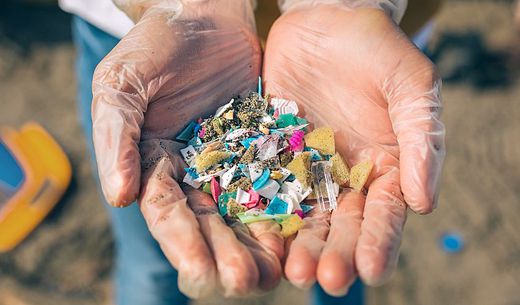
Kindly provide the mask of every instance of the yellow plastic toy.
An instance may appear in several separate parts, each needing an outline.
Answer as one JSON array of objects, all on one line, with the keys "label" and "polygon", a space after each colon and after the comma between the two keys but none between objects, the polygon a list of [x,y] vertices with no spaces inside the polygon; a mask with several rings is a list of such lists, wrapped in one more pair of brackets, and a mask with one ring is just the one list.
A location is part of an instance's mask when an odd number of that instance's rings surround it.
[{"label": "yellow plastic toy", "polygon": [[69,185],[71,178],[71,165],[66,155],[57,143],[39,124],[32,122],[24,125],[20,131],[5,127],[0,129],[0,178],[5,178],[5,182],[0,180],[0,253],[9,251],[19,244],[45,217],[57,203]]}]

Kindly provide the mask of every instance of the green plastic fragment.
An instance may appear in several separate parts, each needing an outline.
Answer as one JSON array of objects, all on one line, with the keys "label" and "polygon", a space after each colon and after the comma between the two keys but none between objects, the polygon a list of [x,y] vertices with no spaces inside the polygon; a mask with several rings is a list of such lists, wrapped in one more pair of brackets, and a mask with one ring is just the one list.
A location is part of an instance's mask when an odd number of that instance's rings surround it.
[{"label": "green plastic fragment", "polygon": [[205,193],[212,194],[211,191],[211,186],[209,182],[206,183],[205,182],[202,188],[202,189]]},{"label": "green plastic fragment", "polygon": [[187,142],[193,138],[194,136],[194,129],[197,124],[193,121],[192,121],[177,135],[176,140],[180,141]]},{"label": "green plastic fragment", "polygon": [[267,214],[257,214],[257,215],[250,213],[245,214],[247,213],[242,212],[237,214],[236,215],[242,223],[246,224],[251,223],[262,221],[271,220],[273,220],[279,223],[280,223],[289,217],[290,217],[291,214],[277,214],[273,215]]}]

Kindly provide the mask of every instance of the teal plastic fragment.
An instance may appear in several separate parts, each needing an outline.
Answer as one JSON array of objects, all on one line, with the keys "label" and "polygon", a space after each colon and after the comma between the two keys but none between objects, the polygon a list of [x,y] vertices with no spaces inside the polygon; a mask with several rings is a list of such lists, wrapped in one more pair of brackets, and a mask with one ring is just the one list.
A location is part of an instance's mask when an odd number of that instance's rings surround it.
[{"label": "teal plastic fragment", "polygon": [[192,121],[177,135],[176,140],[186,142],[190,141],[194,136],[194,129],[197,125],[197,123],[193,121]]},{"label": "teal plastic fragment", "polygon": [[271,215],[280,214],[287,214],[288,203],[287,203],[279,198],[278,197],[274,197],[271,201],[267,207],[265,211],[266,214],[273,214]]},{"label": "teal plastic fragment", "polygon": [[236,192],[231,192],[229,193],[225,193],[221,194],[218,198],[218,204],[219,212],[221,216],[225,216],[227,213],[227,204],[229,200],[236,197]]},{"label": "teal plastic fragment", "polygon": [[252,142],[258,139],[258,137],[251,137],[247,138],[239,142],[244,146],[247,150],[249,148]]},{"label": "teal plastic fragment", "polygon": [[257,179],[255,181],[253,184],[253,190],[257,191],[263,187],[267,182],[270,178],[270,170],[267,168],[266,167],[263,171],[261,176]]},{"label": "teal plastic fragment", "polygon": [[308,124],[308,121],[306,119],[298,117],[296,117],[297,126],[298,125],[303,125]]},{"label": "teal plastic fragment", "polygon": [[192,139],[188,141],[188,145],[193,145],[191,146],[197,147],[202,145],[202,142],[200,138],[198,137],[193,137]]},{"label": "teal plastic fragment", "polygon": [[302,204],[300,204],[300,206],[304,214],[308,213],[309,212],[313,209],[314,209],[314,206]]},{"label": "teal plastic fragment", "polygon": [[298,121],[296,116],[293,114],[289,114],[282,114],[278,116],[280,117],[276,120],[276,124],[278,128],[284,128],[289,126],[298,125]]}]

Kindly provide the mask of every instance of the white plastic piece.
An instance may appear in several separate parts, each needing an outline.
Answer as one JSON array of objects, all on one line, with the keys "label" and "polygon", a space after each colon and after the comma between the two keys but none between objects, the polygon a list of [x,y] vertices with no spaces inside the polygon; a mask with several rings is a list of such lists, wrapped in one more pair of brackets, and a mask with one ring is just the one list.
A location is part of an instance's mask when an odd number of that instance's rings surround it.
[{"label": "white plastic piece", "polygon": [[277,182],[281,184],[291,175],[291,173],[288,169],[281,167],[280,167],[278,171],[283,175],[283,177],[279,179],[277,179]]},{"label": "white plastic piece", "polygon": [[193,179],[189,174],[186,174],[183,179],[183,182],[191,186],[196,189],[200,188],[200,187],[202,184],[202,182],[198,182]]},{"label": "white plastic piece", "polygon": [[253,184],[263,173],[263,168],[261,164],[259,162],[249,163],[248,166],[249,170],[250,178]]},{"label": "white plastic piece", "polygon": [[225,189],[227,189],[229,186],[236,172],[237,168],[237,166],[235,165],[224,173],[221,178],[220,183],[221,187]]},{"label": "white plastic piece", "polygon": [[180,152],[182,156],[186,163],[187,164],[191,167],[193,164],[195,158],[198,154],[194,147],[191,145],[188,146],[182,149],[180,149]]},{"label": "white plastic piece", "polygon": [[234,101],[234,99],[231,99],[228,103],[218,108],[216,112],[215,113],[215,117],[217,118],[219,117],[230,109],[231,109],[232,105]]},{"label": "white plastic piece", "polygon": [[243,204],[248,203],[250,199],[251,195],[247,192],[243,190],[240,188],[238,188],[237,191],[236,199],[235,199],[238,203]]},{"label": "white plastic piece", "polygon": [[220,176],[226,172],[227,170],[228,169],[223,169],[219,171],[212,174],[211,174],[204,176],[200,176],[196,179],[193,180],[196,182],[209,182],[211,179],[212,178],[216,176]]},{"label": "white plastic piece", "polygon": [[272,98],[271,101],[271,105],[272,105],[274,109],[278,111],[278,114],[292,114],[297,115],[299,111],[297,103],[295,101],[278,98]]},{"label": "white plastic piece", "polygon": [[255,191],[262,196],[271,200],[275,197],[277,193],[280,188],[280,186],[275,180],[269,179],[260,190]]}]

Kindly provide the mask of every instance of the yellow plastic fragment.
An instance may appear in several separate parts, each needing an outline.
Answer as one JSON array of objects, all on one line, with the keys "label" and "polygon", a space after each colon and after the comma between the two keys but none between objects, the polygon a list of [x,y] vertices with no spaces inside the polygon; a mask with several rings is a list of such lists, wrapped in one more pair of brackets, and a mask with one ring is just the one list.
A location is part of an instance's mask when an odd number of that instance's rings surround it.
[{"label": "yellow plastic fragment", "polygon": [[296,178],[306,189],[309,185],[311,176],[310,167],[311,160],[312,156],[310,152],[303,152],[294,158],[286,167]]},{"label": "yellow plastic fragment", "polygon": [[280,224],[282,228],[281,229],[281,235],[285,238],[297,233],[300,228],[303,227],[304,222],[303,221],[298,215],[293,214],[288,217],[281,222]]},{"label": "yellow plastic fragment", "polygon": [[340,154],[336,152],[330,159],[332,165],[331,169],[332,175],[334,181],[341,186],[345,186],[349,181],[350,177],[350,171],[345,161]]},{"label": "yellow plastic fragment", "polygon": [[270,132],[269,127],[268,129],[265,125],[261,124],[260,126],[259,124],[259,129],[263,134],[268,135]]},{"label": "yellow plastic fragment", "polygon": [[234,111],[232,110],[230,110],[224,114],[223,117],[227,120],[233,120],[234,116]]},{"label": "yellow plastic fragment", "polygon": [[210,151],[210,152],[199,154],[195,159],[195,166],[198,172],[201,172],[206,170],[226,159],[232,156],[230,152],[220,151]]},{"label": "yellow plastic fragment", "polygon": [[321,153],[327,155],[332,155],[336,152],[335,148],[334,131],[331,127],[320,127],[305,135],[304,138],[306,146],[313,148],[317,150]]},{"label": "yellow plastic fragment", "polygon": [[283,174],[281,172],[277,171],[272,171],[270,174],[270,178],[276,180],[283,178]]},{"label": "yellow plastic fragment", "polygon": [[350,174],[350,187],[355,190],[360,191],[361,191],[366,183],[371,172],[373,167],[373,163],[371,160],[367,160],[359,163],[352,167]]}]

